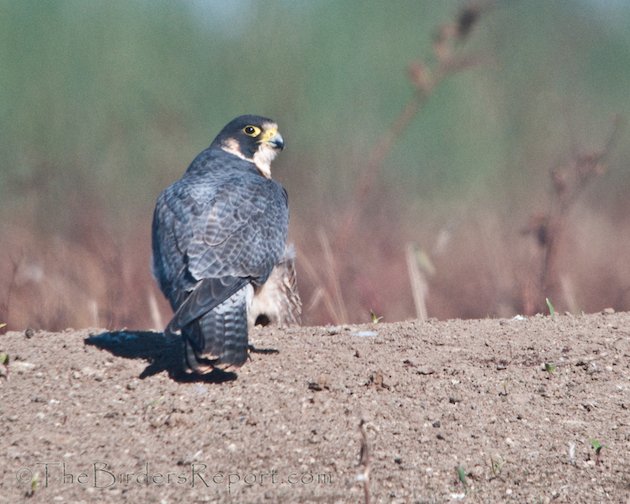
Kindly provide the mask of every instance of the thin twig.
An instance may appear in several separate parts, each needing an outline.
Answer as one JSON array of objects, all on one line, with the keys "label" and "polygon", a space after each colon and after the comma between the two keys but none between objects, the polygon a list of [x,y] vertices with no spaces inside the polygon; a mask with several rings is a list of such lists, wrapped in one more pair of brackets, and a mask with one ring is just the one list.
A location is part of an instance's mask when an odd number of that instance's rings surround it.
[{"label": "thin twig", "polygon": [[157,301],[153,291],[150,288],[148,291],[148,302],[152,323],[154,330],[159,331],[163,330],[164,326],[163,320],[161,315]]},{"label": "thin twig", "polygon": [[417,318],[423,321],[427,319],[428,315],[426,304],[428,289],[428,283],[418,263],[415,247],[412,243],[408,243],[406,249],[406,258],[407,266]]},{"label": "thin twig", "polygon": [[315,288],[310,300],[305,309],[306,313],[312,312],[319,303],[323,303],[333,323],[341,323],[340,316],[335,307],[335,302],[331,293],[322,283],[322,275],[316,269],[311,261],[306,254],[299,254],[301,269],[310,280],[311,283]]},{"label": "thin twig", "polygon": [[17,260],[12,258],[12,268],[11,273],[10,280],[8,284],[7,291],[4,302],[2,307],[4,315],[4,320],[0,320],[0,322],[5,323],[10,327],[10,313],[11,301],[13,292],[17,285],[16,280],[17,273],[23,260],[24,256],[23,250],[21,251]]},{"label": "thin twig", "polygon": [[364,504],[370,504],[370,488],[369,484],[370,476],[370,469],[371,457],[365,425],[366,423],[364,419],[360,419],[359,428],[361,438],[360,455],[359,464],[362,468],[362,472],[357,475],[357,480],[362,482],[364,493]]},{"label": "thin twig", "polygon": [[[609,156],[619,137],[620,130],[623,123],[621,116],[616,115],[613,120],[613,126],[604,144],[600,149],[590,152],[574,155],[572,160],[566,165],[554,168],[550,172],[553,188],[552,195],[547,215],[533,219],[534,224],[528,229],[528,233],[535,234],[542,249],[541,266],[539,276],[537,310],[543,310],[542,301],[546,298],[552,299],[556,293],[556,288],[560,282],[557,264],[559,245],[567,226],[568,216],[571,209],[585,189],[593,179],[602,175],[606,172],[605,162]],[[570,301],[565,298],[565,303]]]},{"label": "thin twig", "polygon": [[337,323],[344,323],[348,322],[348,315],[345,303],[343,298],[341,286],[339,280],[339,273],[337,269],[331,246],[327,236],[323,229],[319,229],[319,237],[323,252],[325,261],[327,264],[328,275],[331,288],[337,309],[336,311],[337,317]]},{"label": "thin twig", "polygon": [[408,69],[409,77],[414,88],[414,92],[395,119],[388,130],[375,145],[369,155],[355,188],[354,196],[341,222],[337,242],[342,249],[349,235],[380,175],[386,158],[392,150],[396,142],[408,128],[435,89],[449,76],[479,65],[482,59],[459,54],[461,49],[459,44],[467,39],[473,27],[478,21],[480,14],[491,7],[495,3],[490,0],[485,2],[471,1],[459,11],[454,22],[441,26],[434,39],[433,50],[437,62],[432,69],[420,61],[411,62]]}]

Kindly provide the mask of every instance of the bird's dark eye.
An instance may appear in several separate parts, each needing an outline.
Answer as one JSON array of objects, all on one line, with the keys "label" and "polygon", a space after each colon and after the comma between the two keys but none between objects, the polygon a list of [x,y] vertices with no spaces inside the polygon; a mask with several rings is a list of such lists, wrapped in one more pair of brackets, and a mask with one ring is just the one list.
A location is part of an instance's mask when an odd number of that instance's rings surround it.
[{"label": "bird's dark eye", "polygon": [[255,137],[259,135],[261,131],[260,128],[259,128],[255,126],[249,125],[244,128],[243,127],[243,131],[246,135],[250,136]]}]

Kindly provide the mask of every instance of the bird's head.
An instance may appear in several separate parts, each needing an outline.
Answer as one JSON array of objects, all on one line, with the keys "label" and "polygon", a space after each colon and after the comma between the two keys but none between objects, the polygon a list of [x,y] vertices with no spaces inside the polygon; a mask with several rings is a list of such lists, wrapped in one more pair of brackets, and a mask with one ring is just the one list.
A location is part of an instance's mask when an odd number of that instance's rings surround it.
[{"label": "bird's head", "polygon": [[244,115],[236,118],[226,125],[217,136],[211,146],[218,147],[227,152],[254,163],[261,174],[267,178],[271,178],[270,164],[284,147],[284,141],[278,130],[277,124],[270,119],[253,115]]}]

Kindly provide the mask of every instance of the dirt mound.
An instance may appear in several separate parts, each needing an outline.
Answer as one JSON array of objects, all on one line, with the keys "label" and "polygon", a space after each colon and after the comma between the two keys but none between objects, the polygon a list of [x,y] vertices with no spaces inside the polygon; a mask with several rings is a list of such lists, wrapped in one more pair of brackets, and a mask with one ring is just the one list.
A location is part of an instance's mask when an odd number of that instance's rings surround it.
[{"label": "dirt mound", "polygon": [[3,502],[19,502],[30,494],[30,502],[363,502],[366,475],[372,502],[630,502],[630,313],[581,316],[540,317],[518,320],[437,321],[256,331],[251,339],[259,350],[237,374],[225,373],[196,381],[178,372],[179,344],[156,333],[91,330],[28,333],[10,332],[0,337],[0,350],[10,357],[2,367],[0,420],[3,448],[0,452]]}]

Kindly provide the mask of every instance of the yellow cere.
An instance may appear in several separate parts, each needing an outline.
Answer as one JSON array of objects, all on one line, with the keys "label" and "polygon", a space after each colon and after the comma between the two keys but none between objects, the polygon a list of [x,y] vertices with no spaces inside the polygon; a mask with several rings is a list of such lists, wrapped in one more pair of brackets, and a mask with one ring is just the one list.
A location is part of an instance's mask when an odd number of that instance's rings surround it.
[{"label": "yellow cere", "polygon": [[261,142],[267,142],[277,134],[278,130],[276,126],[274,126],[267,129],[266,129],[261,138]]}]

